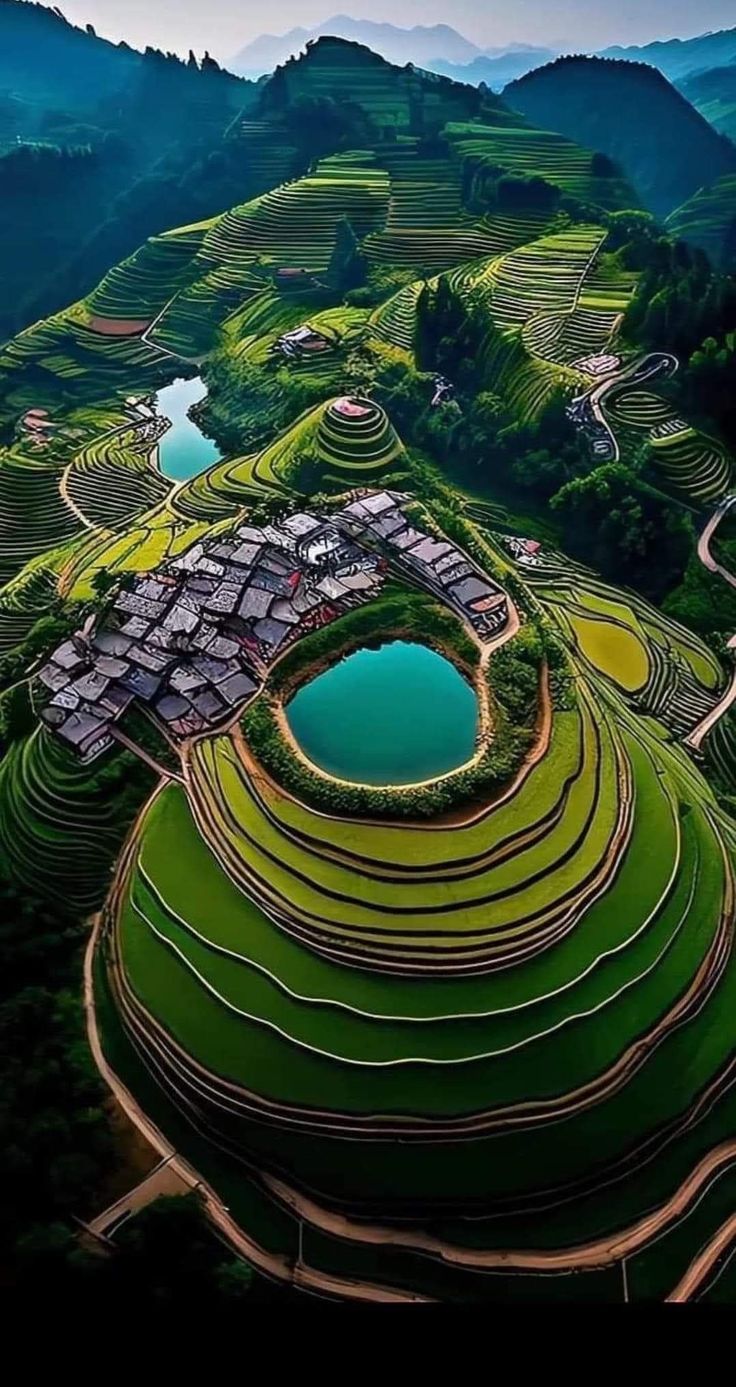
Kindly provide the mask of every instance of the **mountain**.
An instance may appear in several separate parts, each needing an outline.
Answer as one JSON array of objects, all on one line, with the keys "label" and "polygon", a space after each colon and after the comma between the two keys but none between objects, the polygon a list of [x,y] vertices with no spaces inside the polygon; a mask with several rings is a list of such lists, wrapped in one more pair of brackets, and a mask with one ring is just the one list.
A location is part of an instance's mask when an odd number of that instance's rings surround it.
[{"label": "mountain", "polygon": [[714,184],[700,190],[667,219],[666,228],[672,234],[705,251],[716,266],[730,273],[736,272],[736,174],[718,179]]},{"label": "mountain", "polygon": [[[169,61],[168,71],[178,73],[178,99],[188,100],[195,92],[203,120],[208,121],[207,96],[216,88],[220,104],[230,104],[234,110],[246,101],[247,83],[224,70],[207,55],[200,66],[191,54],[188,63],[150,48],[144,54],[123,43],[115,44],[98,36],[90,25],[84,30],[68,22],[59,10],[27,0],[0,0],[0,91],[4,103],[14,96],[18,104],[12,128],[7,122],[7,114],[0,125],[0,144],[43,133],[44,112],[89,114],[122,101],[126,106],[138,98],[138,82],[147,74],[146,57],[154,54]],[[162,110],[161,116],[171,125],[175,124],[176,115]],[[209,88],[200,80],[202,73],[210,81]]]},{"label": "mountain", "polygon": [[502,50],[496,55],[488,54],[475,58],[471,63],[457,64],[441,59],[427,65],[434,71],[458,81],[476,84],[483,82],[492,90],[501,91],[503,87],[534,69],[555,59],[558,50],[542,47],[515,45],[506,50]]},{"label": "mountain", "polygon": [[263,189],[249,182],[247,162],[224,135],[241,111],[256,100],[257,87],[223,70],[207,56],[199,64],[192,54],[188,62],[150,48],[144,53],[100,39],[92,30],[73,27],[57,10],[18,0],[2,0],[0,7],[0,225],[0,339],[28,319],[49,312],[89,288],[109,266],[135,249],[142,240],[183,217],[211,215],[234,201]]},{"label": "mountain", "polygon": [[[462,85],[440,75],[413,68],[397,67],[364,45],[332,36],[323,36],[313,42],[303,56],[288,59],[260,88],[259,111],[269,119],[289,117],[292,137],[324,141],[324,152],[335,147],[336,138],[345,147],[361,148],[377,139],[392,138],[398,133],[435,137],[449,121],[464,121],[499,109],[499,99],[470,84]],[[320,148],[312,142],[311,153]]]},{"label": "mountain", "polygon": [[598,56],[647,63],[657,68],[671,81],[679,83],[694,73],[705,69],[724,66],[736,62],[736,28],[701,35],[689,40],[675,39],[654,42],[644,46],[614,47],[603,50]]},{"label": "mountain", "polygon": [[664,218],[703,186],[736,171],[736,147],[719,135],[661,73],[645,64],[591,57],[574,56],[559,59],[504,88],[503,100],[542,128],[554,129],[610,156],[623,170],[651,212]]},{"label": "mountain", "polygon": [[[736,732],[724,652],[736,624],[727,512],[735,477],[721,429],[736,432],[736,290],[637,216],[611,160],[531,124],[479,89],[386,62],[366,48],[329,38],[278,70],[231,136],[243,185],[258,152],[272,190],[146,241],[77,302],[21,333],[0,352],[0,879],[4,1138],[3,1295],[113,1311],[221,1303],[248,1325],[266,1297],[248,1299],[247,1272],[209,1252],[203,1218],[291,1294],[478,1306],[603,1304],[628,1293],[643,1306],[717,1285],[734,1203],[728,1168],[734,1153],[733,1063]],[[75,1229],[137,1180],[128,1144],[107,1131],[107,1086],[87,1051],[85,1022],[100,1043],[95,1055],[140,1128],[207,1182],[208,1201],[164,1201],[128,1221],[103,1213],[116,1255],[84,1254]],[[364,674],[313,705],[300,752],[287,700],[354,651]],[[163,122],[177,65],[151,57],[150,123]],[[150,169],[151,206],[168,208],[167,181]],[[289,136],[303,141],[304,177],[288,169]],[[181,196],[196,205],[206,176],[201,162]],[[36,218],[52,232],[55,209],[36,197]],[[87,949],[85,1008],[78,1006],[82,947]],[[433,721],[439,707],[462,737]]]},{"label": "mountain", "polygon": [[686,97],[715,128],[736,141],[736,64],[730,66],[712,69],[698,73],[677,85]]},{"label": "mountain", "polygon": [[458,65],[471,62],[482,54],[482,50],[448,25],[418,26],[406,29],[390,24],[355,19],[345,15],[338,15],[310,28],[297,27],[280,36],[262,35],[239,51],[229,65],[234,72],[249,77],[259,77],[272,71],[290,58],[303,53],[308,44],[323,36],[332,36],[356,42],[370,48],[391,62],[401,66],[411,62],[419,66],[434,67],[439,60]]}]

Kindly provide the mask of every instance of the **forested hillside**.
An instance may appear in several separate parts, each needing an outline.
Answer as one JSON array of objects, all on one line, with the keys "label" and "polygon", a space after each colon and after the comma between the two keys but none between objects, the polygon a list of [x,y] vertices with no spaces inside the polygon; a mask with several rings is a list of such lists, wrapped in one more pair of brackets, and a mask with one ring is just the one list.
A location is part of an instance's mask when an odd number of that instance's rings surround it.
[{"label": "forested hillside", "polygon": [[732,273],[736,268],[736,175],[729,175],[718,180],[712,185],[701,189],[670,216],[666,224],[672,234],[705,251],[716,266]]},{"label": "forested hillside", "polygon": [[151,48],[142,54],[123,44],[116,46],[70,24],[55,10],[17,0],[2,0],[0,7],[0,253],[0,338],[87,290],[111,264],[134,249],[144,238],[180,220],[211,214],[265,186],[248,181],[248,152],[224,138],[235,117],[254,100],[256,88],[225,72],[209,57],[184,61]]},{"label": "forested hillside", "polygon": [[736,139],[736,57],[732,65],[710,69],[695,74],[680,84],[680,89],[687,98],[715,128],[732,139]]},{"label": "forested hillside", "polygon": [[563,58],[505,87],[503,100],[541,127],[556,130],[605,153],[622,167],[649,210],[658,216],[666,216],[695,193],[700,187],[736,170],[736,148],[715,130],[658,71],[643,64],[574,56]]}]

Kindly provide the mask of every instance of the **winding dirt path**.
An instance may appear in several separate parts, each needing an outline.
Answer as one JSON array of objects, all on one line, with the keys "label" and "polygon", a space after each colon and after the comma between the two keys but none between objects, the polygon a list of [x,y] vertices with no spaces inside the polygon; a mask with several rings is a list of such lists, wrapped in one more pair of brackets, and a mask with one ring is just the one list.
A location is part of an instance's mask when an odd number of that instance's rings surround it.
[{"label": "winding dirt path", "polygon": [[717,573],[731,586],[736,588],[736,578],[715,559],[712,553],[711,544],[716,531],[724,517],[736,501],[736,494],[730,494],[717,507],[709,519],[700,536],[697,548],[698,557],[703,566],[711,572]]},{"label": "winding dirt path", "polygon": [[[459,1246],[434,1235],[360,1222],[326,1209],[274,1176],[263,1175],[264,1182],[278,1199],[302,1219],[324,1232],[364,1244],[401,1247],[426,1253],[449,1265],[477,1270],[497,1270],[547,1273],[595,1270],[611,1266],[638,1252],[680,1220],[710,1181],[736,1163],[736,1142],[735,1138],[722,1143],[703,1158],[669,1200],[627,1228],[578,1246],[556,1250],[483,1250]],[[668,1299],[688,1299],[736,1235],[736,1213],[723,1226]]]},{"label": "winding dirt path", "polygon": [[[399,1289],[363,1281],[337,1277],[263,1248],[243,1231],[215,1191],[174,1147],[143,1109],[109,1064],[103,1051],[96,1013],[94,987],[94,957],[105,922],[102,914],[95,918],[84,958],[84,1006],[88,1041],[98,1071],[123,1111],[167,1164],[170,1177],[200,1195],[208,1218],[231,1249],[264,1274],[320,1295],[367,1302],[406,1303],[426,1302],[430,1298]],[[129,841],[126,856],[137,844],[143,819],[160,786],[139,814]]]},{"label": "winding dirt path", "polygon": [[667,1303],[683,1303],[693,1298],[700,1290],[705,1288],[718,1262],[729,1251],[732,1243],[736,1242],[736,1213],[734,1213],[722,1225],[690,1265],[678,1284],[666,1298]]}]

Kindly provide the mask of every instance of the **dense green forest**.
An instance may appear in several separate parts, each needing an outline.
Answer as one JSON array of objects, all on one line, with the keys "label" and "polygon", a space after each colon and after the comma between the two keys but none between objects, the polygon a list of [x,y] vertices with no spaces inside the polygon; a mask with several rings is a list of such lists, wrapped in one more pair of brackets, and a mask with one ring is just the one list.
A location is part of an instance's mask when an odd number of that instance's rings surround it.
[{"label": "dense green forest", "polygon": [[140,54],[123,43],[116,46],[67,22],[60,13],[41,5],[4,0],[0,8],[0,256],[0,339],[86,292],[112,264],[135,249],[148,236],[179,222],[209,216],[253,193],[247,150],[237,142],[237,117],[255,101],[256,87],[224,71],[207,55],[186,61],[151,48]]}]

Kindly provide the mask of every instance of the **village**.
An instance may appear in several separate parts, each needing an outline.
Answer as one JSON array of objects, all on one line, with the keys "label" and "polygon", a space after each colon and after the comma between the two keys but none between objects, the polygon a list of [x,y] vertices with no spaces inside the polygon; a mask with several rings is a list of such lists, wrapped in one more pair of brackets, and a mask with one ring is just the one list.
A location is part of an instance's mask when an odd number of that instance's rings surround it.
[{"label": "village", "polygon": [[37,677],[46,699],[39,715],[45,725],[87,763],[113,746],[119,721],[137,699],[170,737],[184,738],[207,733],[227,723],[260,691],[272,664],[293,642],[376,596],[390,570],[433,593],[460,616],[483,642],[497,637],[510,617],[507,596],[452,543],[416,527],[406,515],[408,496],[388,490],[357,492],[344,508],[326,517],[302,510],[263,526],[242,524],[232,534],[197,543],[155,572],[136,575],[122,583],[103,619],[94,617],[55,650]]}]

